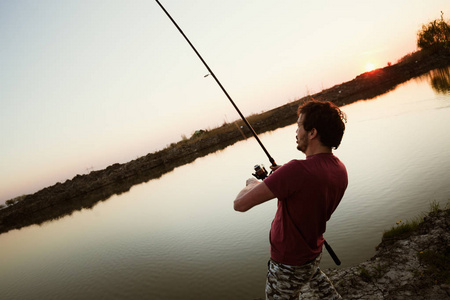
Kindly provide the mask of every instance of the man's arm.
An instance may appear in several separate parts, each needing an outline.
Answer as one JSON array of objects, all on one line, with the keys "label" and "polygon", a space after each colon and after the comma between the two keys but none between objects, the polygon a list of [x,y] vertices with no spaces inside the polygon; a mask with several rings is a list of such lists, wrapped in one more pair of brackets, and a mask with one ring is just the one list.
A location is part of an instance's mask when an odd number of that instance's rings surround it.
[{"label": "man's arm", "polygon": [[237,196],[234,202],[234,209],[237,211],[244,212],[255,206],[272,199],[276,197],[270,190],[264,182],[261,182],[253,178],[247,179],[246,185]]}]

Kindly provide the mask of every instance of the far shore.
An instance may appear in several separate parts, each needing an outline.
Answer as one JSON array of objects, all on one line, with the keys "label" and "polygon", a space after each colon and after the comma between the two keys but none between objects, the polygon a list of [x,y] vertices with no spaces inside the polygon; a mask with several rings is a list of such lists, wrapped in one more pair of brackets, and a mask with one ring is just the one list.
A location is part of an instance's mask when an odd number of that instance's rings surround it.
[{"label": "far shore", "polygon": [[[211,130],[201,131],[196,132],[192,137],[172,144],[166,148],[123,164],[114,164],[102,170],[94,171],[84,175],[77,175],[70,180],[47,187],[33,194],[22,197],[19,201],[0,210],[0,234],[27,226],[61,218],[83,208],[92,208],[97,202],[106,200],[113,195],[126,192],[134,185],[157,178],[179,166],[193,162],[195,159],[225,148],[241,140],[252,137],[251,133],[245,126],[243,121],[239,120]],[[284,127],[295,123],[297,118],[297,107],[302,103],[312,98],[319,100],[328,100],[339,106],[343,106],[361,100],[367,100],[383,94],[393,89],[400,84],[409,80],[427,73],[432,70],[450,66],[450,53],[446,52],[426,55],[421,52],[416,52],[398,63],[369,72],[364,73],[351,80],[324,90],[313,95],[307,96],[266,112],[248,117],[249,122],[258,134]]]}]

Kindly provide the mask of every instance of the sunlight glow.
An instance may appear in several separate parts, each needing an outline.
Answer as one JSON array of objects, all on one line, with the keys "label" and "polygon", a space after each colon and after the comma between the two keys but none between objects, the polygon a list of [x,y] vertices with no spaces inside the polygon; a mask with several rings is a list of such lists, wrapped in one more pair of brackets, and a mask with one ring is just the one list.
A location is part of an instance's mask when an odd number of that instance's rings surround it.
[{"label": "sunlight glow", "polygon": [[375,70],[375,68],[376,68],[374,64],[370,62],[368,62],[367,64],[366,62],[365,69],[368,73],[369,72]]}]

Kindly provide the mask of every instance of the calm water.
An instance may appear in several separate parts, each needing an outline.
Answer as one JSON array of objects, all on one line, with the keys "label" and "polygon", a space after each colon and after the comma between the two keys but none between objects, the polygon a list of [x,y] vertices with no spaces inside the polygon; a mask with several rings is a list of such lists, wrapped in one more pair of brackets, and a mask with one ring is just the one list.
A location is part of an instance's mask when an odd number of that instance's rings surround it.
[{"label": "calm water", "polygon": [[[267,262],[269,256],[268,233],[277,206],[274,200],[244,213],[233,212],[232,202],[257,163],[270,164],[256,142],[252,139],[243,142],[179,168],[159,179],[133,187],[129,192],[100,203],[90,210],[83,210],[60,220],[0,235],[0,299],[251,299],[263,297]],[[450,93],[437,94],[426,81],[413,80],[374,100],[362,101],[343,107],[348,116],[347,130],[341,146],[335,153],[347,165],[350,184],[343,200],[328,226],[326,237],[346,267],[362,262],[372,256],[384,230],[388,229],[399,220],[411,219],[428,210],[431,200],[445,205],[450,197],[450,131]],[[290,126],[259,137],[279,164],[305,156],[295,149],[295,126]],[[322,268],[334,267],[331,259],[326,253],[322,262]]]}]

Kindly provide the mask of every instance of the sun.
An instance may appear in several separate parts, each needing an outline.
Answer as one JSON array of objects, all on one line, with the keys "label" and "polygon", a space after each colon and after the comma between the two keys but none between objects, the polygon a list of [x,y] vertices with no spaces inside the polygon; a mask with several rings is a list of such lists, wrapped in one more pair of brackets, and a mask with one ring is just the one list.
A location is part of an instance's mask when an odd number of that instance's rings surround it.
[{"label": "sun", "polygon": [[375,68],[376,68],[374,64],[370,62],[367,62],[365,66],[366,71],[369,72],[375,70]]}]

